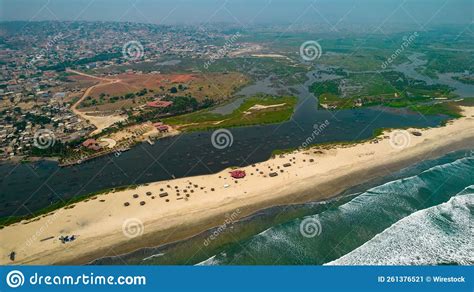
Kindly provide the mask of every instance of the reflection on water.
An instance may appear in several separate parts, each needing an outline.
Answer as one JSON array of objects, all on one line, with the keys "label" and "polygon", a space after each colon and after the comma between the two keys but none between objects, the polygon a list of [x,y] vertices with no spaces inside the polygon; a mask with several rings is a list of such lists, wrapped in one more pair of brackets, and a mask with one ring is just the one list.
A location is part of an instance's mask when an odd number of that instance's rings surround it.
[{"label": "reflection on water", "polygon": [[263,93],[273,95],[277,95],[278,93],[278,88],[273,86],[272,83],[271,79],[275,77],[269,76],[265,78],[266,79],[259,80],[250,85],[243,88],[236,93],[236,95],[242,95],[248,97],[259,93]]},{"label": "reflection on water", "polygon": [[416,69],[425,66],[427,62],[426,60],[420,59],[425,55],[421,53],[414,53],[407,58],[411,61],[395,66],[395,70],[396,70],[402,73],[411,78],[424,81],[429,85],[438,84],[448,85],[454,89],[454,93],[458,95],[463,98],[470,97],[474,97],[474,85],[470,84],[465,84],[452,78],[463,75],[459,73],[441,73],[437,74],[439,79],[433,79],[425,75],[420,74]]},{"label": "reflection on water", "polygon": [[454,93],[458,95],[463,98],[474,97],[474,85],[470,84],[466,84],[452,78],[455,77],[459,77],[463,75],[460,73],[441,73],[443,74],[438,74],[438,81],[439,83],[448,85],[454,88]]},{"label": "reflection on water", "polygon": [[254,83],[243,88],[236,93],[237,98],[228,103],[217,107],[209,112],[224,115],[230,114],[239,107],[244,102],[246,98],[259,94],[280,95],[283,90],[285,89],[281,87],[277,87],[271,82],[272,76],[267,76],[269,77],[259,80],[255,81]]}]

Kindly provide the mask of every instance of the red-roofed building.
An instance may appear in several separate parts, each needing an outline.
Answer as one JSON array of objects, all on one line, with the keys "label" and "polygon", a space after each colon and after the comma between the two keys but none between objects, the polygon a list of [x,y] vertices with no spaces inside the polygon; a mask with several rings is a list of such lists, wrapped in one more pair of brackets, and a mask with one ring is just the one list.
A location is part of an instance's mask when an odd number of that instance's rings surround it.
[{"label": "red-roofed building", "polygon": [[238,179],[243,178],[247,175],[246,174],[245,171],[241,170],[234,170],[229,172],[232,178]]},{"label": "red-roofed building", "polygon": [[101,148],[98,143],[95,139],[88,139],[82,143],[83,146],[89,149],[96,151],[100,150]]},{"label": "red-roofed building", "polygon": [[167,125],[161,125],[156,128],[161,132],[168,132],[169,128]]},{"label": "red-roofed building", "polygon": [[154,127],[158,130],[160,131],[158,132],[168,132],[169,128],[169,126],[164,124],[163,122],[157,122],[153,124]]},{"label": "red-roofed building", "polygon": [[159,108],[165,108],[170,106],[174,103],[170,101],[166,101],[156,100],[155,101],[149,102],[147,104],[148,107]]}]

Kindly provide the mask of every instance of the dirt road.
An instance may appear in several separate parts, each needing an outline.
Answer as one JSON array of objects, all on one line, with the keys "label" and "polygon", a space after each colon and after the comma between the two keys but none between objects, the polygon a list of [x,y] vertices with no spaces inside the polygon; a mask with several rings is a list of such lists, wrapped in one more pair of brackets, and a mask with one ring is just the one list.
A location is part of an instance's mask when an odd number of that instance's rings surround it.
[{"label": "dirt road", "polygon": [[87,88],[83,95],[74,103],[71,107],[72,112],[81,118],[86,120],[97,128],[96,130],[91,133],[91,135],[96,134],[100,132],[104,129],[117,122],[124,120],[126,118],[119,115],[97,116],[92,116],[87,114],[89,113],[79,111],[77,108],[84,100],[90,93],[95,88],[103,86],[121,82],[121,79],[116,79],[99,77],[91,75],[81,72],[75,70],[67,69],[66,72],[72,73],[94,79],[99,80],[99,83]]}]

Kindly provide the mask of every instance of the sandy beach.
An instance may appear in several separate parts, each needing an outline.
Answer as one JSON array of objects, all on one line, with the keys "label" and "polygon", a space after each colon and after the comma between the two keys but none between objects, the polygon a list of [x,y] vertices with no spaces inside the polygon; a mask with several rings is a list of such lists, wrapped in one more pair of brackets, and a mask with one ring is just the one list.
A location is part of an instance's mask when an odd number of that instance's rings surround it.
[{"label": "sandy beach", "polygon": [[[424,160],[435,158],[452,151],[463,149],[474,149],[474,107],[463,107],[463,117],[436,128],[422,129],[391,130],[374,139],[356,144],[340,146],[320,146],[281,155],[264,162],[242,168],[246,174],[245,178],[235,179],[229,175],[230,169],[214,174],[152,183],[125,190],[101,194],[41,216],[7,226],[0,230],[0,264],[84,264],[100,257],[118,255],[148,246],[156,246],[184,239],[224,223],[229,214],[238,213],[238,217],[245,217],[259,210],[273,206],[298,203],[313,200],[324,200],[335,196],[346,189]],[[75,241],[63,243],[58,239],[62,235],[75,235]],[[10,254],[15,251],[15,261],[10,261]]]}]

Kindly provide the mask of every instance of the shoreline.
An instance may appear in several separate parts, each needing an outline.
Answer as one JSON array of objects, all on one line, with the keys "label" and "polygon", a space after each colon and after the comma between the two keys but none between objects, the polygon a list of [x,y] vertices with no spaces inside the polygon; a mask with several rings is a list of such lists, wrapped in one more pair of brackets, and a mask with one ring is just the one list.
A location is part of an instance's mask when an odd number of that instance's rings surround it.
[{"label": "shoreline", "polygon": [[[230,179],[227,169],[215,174],[164,181],[142,185],[137,188],[101,194],[59,209],[44,215],[7,226],[0,230],[1,248],[2,253],[0,260],[2,264],[84,264],[98,258],[128,253],[143,247],[159,246],[189,238],[224,223],[227,214],[239,209],[238,220],[261,210],[280,205],[288,205],[333,198],[344,190],[424,160],[436,158],[450,152],[474,147],[473,107],[463,107],[465,117],[447,122],[446,126],[424,129],[415,129],[421,136],[410,134],[408,147],[399,150],[391,146],[387,132],[377,138],[359,143],[335,147],[328,149],[316,146],[312,148],[279,155],[267,161],[241,168],[248,174],[243,180]],[[129,219],[138,220],[142,235],[133,238],[127,237],[121,226]],[[78,235],[77,240],[63,245],[58,239],[59,235]],[[16,251],[16,260],[12,262],[8,257],[11,251]],[[270,177],[269,172],[277,172],[278,176]],[[161,198],[158,194],[168,192],[166,197]],[[176,188],[180,189],[180,195],[176,196]],[[139,198],[133,198],[133,194],[138,194]],[[145,192],[153,192],[149,197]],[[130,206],[124,207],[126,201]],[[289,163],[289,167],[282,166]]]}]

